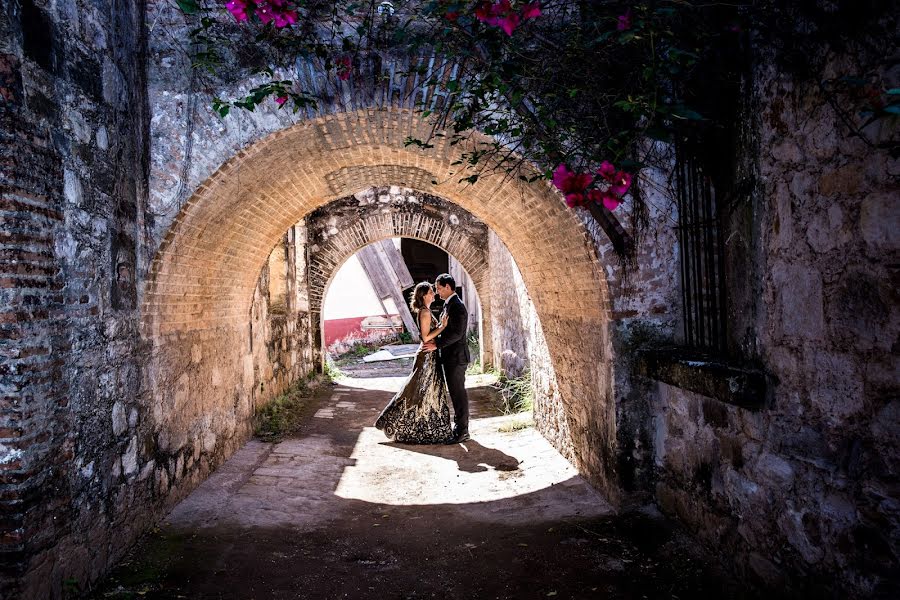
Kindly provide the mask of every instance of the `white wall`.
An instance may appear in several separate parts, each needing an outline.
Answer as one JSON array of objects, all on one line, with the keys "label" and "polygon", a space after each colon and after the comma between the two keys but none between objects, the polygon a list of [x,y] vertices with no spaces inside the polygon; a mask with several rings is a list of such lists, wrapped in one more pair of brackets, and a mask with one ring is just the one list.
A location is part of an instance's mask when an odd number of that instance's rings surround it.
[{"label": "white wall", "polygon": [[[330,320],[380,315],[384,315],[384,309],[378,299],[356,255],[353,255],[338,271],[328,289],[324,300],[323,313],[324,320]],[[393,309],[393,314],[397,314],[392,302],[386,303],[389,311]]]}]

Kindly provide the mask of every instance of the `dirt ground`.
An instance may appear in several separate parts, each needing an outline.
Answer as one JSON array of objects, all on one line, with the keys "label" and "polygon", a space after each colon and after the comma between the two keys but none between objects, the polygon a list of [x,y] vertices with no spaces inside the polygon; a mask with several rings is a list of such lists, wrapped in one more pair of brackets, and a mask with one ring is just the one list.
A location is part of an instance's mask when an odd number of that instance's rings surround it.
[{"label": "dirt ground", "polygon": [[472,441],[452,446],[414,446],[391,443],[371,425],[404,378],[403,377],[348,378],[315,394],[300,432],[276,444],[251,441],[175,509],[158,529],[144,537],[94,594],[94,598],[289,599],[393,599],[652,598],[754,598],[753,592],[724,575],[676,527],[652,512],[618,515],[531,426],[510,431],[509,423],[523,417],[498,415],[491,405],[492,388],[471,380]]}]

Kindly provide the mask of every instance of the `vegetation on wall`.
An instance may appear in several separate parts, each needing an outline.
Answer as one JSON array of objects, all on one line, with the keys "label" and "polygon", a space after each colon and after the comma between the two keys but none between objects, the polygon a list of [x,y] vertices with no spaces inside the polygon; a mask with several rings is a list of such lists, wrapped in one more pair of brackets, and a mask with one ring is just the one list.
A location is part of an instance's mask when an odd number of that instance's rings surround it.
[{"label": "vegetation on wall", "polygon": [[[330,78],[349,89],[360,79],[389,77],[380,67],[390,57],[432,57],[425,63],[413,61],[409,75],[436,92],[421,103],[422,116],[433,124],[431,138],[406,140],[408,144],[430,149],[438,138],[459,148],[459,180],[474,183],[487,172],[499,171],[522,180],[551,179],[570,207],[587,206],[598,219],[626,202],[638,225],[645,208],[634,176],[645,166],[668,166],[671,157],[666,149],[680,138],[702,139],[716,157],[719,148],[732,142],[754,45],[770,44],[789,59],[821,32],[840,40],[832,24],[847,19],[845,2],[768,2],[716,3],[687,0],[649,0],[641,2],[556,0],[230,0],[177,0],[180,7],[198,26],[191,32],[196,68],[216,72],[225,69],[224,55],[265,75],[266,81],[238,98],[216,98],[212,105],[224,119],[234,109],[252,110],[266,102],[294,112],[317,104],[321,99],[294,80],[275,77],[275,68],[302,58],[319,60]],[[861,65],[859,76],[830,79],[816,72],[817,60],[807,62],[846,124],[873,145],[897,145],[891,138],[870,141],[865,131],[876,121],[895,118],[900,110],[900,91],[885,80],[885,64]],[[889,12],[887,2],[867,1],[865,15],[854,13],[852,21],[870,23]],[[489,135],[488,141],[472,146],[469,134],[474,129]]]}]

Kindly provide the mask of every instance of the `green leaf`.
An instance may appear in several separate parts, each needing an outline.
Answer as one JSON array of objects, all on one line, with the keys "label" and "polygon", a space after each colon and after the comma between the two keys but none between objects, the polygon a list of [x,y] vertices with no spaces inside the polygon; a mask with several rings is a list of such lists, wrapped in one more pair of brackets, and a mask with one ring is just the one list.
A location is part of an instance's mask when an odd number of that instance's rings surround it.
[{"label": "green leaf", "polygon": [[190,15],[196,14],[200,8],[197,0],[177,0],[177,4],[183,13]]},{"label": "green leaf", "polygon": [[900,88],[891,88],[885,92],[889,95],[900,95]]}]

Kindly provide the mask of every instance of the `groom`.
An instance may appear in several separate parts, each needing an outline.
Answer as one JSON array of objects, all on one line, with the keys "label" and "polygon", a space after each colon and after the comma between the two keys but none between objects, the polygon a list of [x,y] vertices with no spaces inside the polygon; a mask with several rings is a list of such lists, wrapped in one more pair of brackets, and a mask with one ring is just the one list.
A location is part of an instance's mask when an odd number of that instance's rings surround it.
[{"label": "groom", "polygon": [[455,415],[455,424],[453,437],[447,443],[458,443],[470,439],[468,430],[469,414],[468,400],[465,388],[465,375],[470,359],[466,336],[468,321],[467,309],[456,293],[456,283],[450,274],[443,274],[436,278],[435,285],[437,293],[444,302],[444,311],[448,316],[448,323],[446,328],[437,338],[424,344],[422,349],[429,351],[439,350],[438,361],[443,367]]}]

